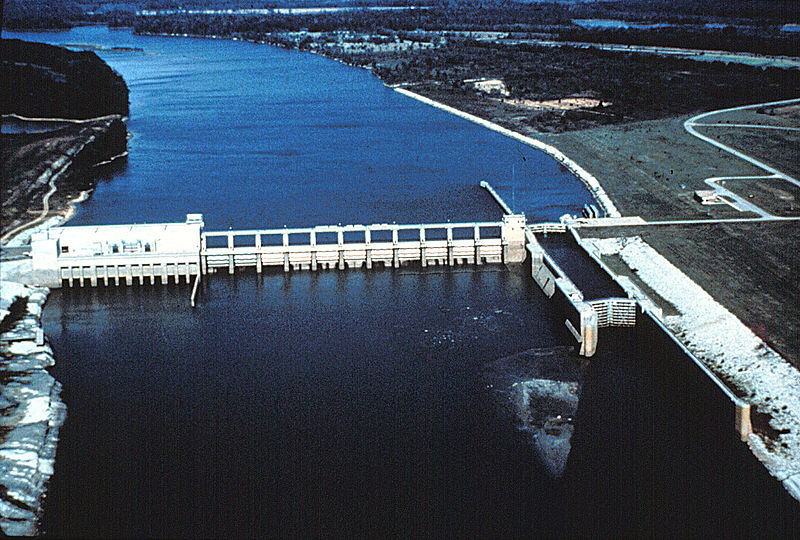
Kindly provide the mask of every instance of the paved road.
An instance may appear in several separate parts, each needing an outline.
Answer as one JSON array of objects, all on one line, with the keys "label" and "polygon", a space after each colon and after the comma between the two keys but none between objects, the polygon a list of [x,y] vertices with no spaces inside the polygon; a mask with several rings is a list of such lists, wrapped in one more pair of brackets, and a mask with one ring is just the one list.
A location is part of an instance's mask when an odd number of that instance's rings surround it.
[{"label": "paved road", "polygon": [[19,233],[37,225],[44,221],[47,217],[49,210],[49,199],[57,190],[55,182],[66,167],[54,174],[49,182],[50,190],[43,196],[43,208],[39,217],[32,221],[19,226],[8,232],[0,238],[0,242],[4,242],[12,238]]},{"label": "paved road", "polygon": [[763,129],[768,129],[792,131],[800,131],[800,128],[784,126],[778,126],[755,124],[746,124],[724,123],[694,123],[693,127],[731,127],[740,128]]},{"label": "paved road", "polygon": [[770,176],[746,176],[706,178],[705,182],[721,195],[725,195],[735,201],[738,209],[752,211],[760,215],[759,219],[778,218],[765,210],[753,204],[721,185],[718,181],[731,180],[751,180],[775,178],[781,179],[800,187],[800,181],[756,159],[730,147],[706,135],[700,133],[694,128],[699,127],[727,127],[737,129],[779,129],[800,131],[800,128],[761,125],[757,124],[726,124],[704,123],[700,121],[713,115],[768,106],[790,105],[800,103],[800,99],[792,99],[737,107],[707,112],[694,116],[684,122],[684,127],[690,134],[758,167],[767,172]]},{"label": "paved road", "polygon": [[783,217],[775,216],[768,217],[740,218],[720,218],[698,219],[674,220],[644,221],[640,223],[612,223],[604,222],[602,219],[593,221],[585,219],[579,222],[568,222],[572,226],[578,228],[620,227],[633,227],[671,225],[683,225],[731,223],[751,223],[800,221],[800,216]]},{"label": "paved road", "polygon": [[689,119],[684,122],[684,128],[692,135],[706,142],[752,164],[776,177],[781,178],[799,187],[800,187],[800,181],[791,177],[784,173],[762,162],[709,137],[700,133],[694,128],[700,125],[703,119],[713,115],[717,114],[762,107],[800,104],[800,98],[763,103],[724,109],[703,113],[695,116]]},{"label": "paved road", "polygon": [[622,223],[607,219],[571,221],[571,225],[578,227],[615,227],[637,225],[688,225],[699,224],[765,222],[800,221],[800,216],[775,216],[722,186],[717,182],[730,179],[749,180],[779,178],[800,187],[800,181],[756,159],[698,132],[695,128],[708,125],[738,128],[750,128],[773,127],[747,124],[711,124],[700,122],[705,118],[716,114],[762,107],[800,104],[800,98],[786,100],[742,106],[706,112],[695,116],[684,122],[684,127],[690,134],[763,170],[770,174],[759,176],[747,176],[713,177],[705,179],[706,183],[719,193],[730,197],[740,210],[756,212],[760,217],[748,218],[733,218],[643,221],[636,223]]}]

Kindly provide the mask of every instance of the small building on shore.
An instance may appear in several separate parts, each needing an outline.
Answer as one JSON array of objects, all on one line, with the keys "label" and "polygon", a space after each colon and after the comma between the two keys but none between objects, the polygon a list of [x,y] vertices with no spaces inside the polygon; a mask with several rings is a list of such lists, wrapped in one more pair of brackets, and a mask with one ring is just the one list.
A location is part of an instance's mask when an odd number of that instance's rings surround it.
[{"label": "small building on shore", "polygon": [[723,204],[724,202],[716,191],[712,190],[696,190],[694,193],[694,199],[698,202],[703,205],[710,205]]},{"label": "small building on shore", "polygon": [[470,79],[463,81],[466,83],[472,83],[474,88],[479,91],[491,95],[497,95],[505,97],[511,96],[503,80],[499,79],[488,79],[482,78],[480,79]]}]

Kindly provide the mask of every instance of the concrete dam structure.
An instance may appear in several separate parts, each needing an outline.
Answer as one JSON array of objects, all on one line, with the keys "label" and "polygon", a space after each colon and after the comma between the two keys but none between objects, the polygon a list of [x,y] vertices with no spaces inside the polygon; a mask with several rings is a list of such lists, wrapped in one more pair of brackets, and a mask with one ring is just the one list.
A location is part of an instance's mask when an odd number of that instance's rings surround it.
[{"label": "concrete dam structure", "polygon": [[34,275],[39,284],[49,287],[122,284],[190,281],[192,277],[215,273],[223,267],[233,274],[237,268],[252,267],[258,272],[269,267],[281,268],[285,271],[385,267],[397,268],[416,261],[423,267],[434,265],[522,263],[525,259],[525,215],[506,215],[498,222],[403,225],[394,224],[321,226],[309,228],[251,230],[205,231],[202,214],[188,214],[185,223],[58,227],[34,235],[31,242]]},{"label": "concrete dam structure", "polygon": [[224,269],[231,274],[242,268],[253,268],[258,273],[270,268],[292,271],[361,268],[397,268],[412,263],[425,267],[471,264],[519,264],[530,259],[532,276],[544,292],[565,316],[565,325],[580,345],[580,355],[593,356],[597,345],[597,328],[605,326],[631,326],[635,324],[636,301],[626,297],[585,302],[581,292],[541,247],[533,234],[539,232],[565,233],[564,224],[527,225],[524,214],[505,214],[501,221],[460,223],[345,225],[253,230],[205,231],[202,214],[188,214],[184,223],[56,227],[32,236],[33,280],[39,285],[54,287],[166,284],[194,281],[191,300],[193,306],[201,277]]},{"label": "concrete dam structure", "polygon": [[33,277],[37,284],[53,288],[61,287],[65,283],[70,286],[81,285],[132,285],[136,279],[140,285],[148,281],[155,285],[157,277],[163,285],[172,280],[176,283],[182,278],[187,282],[200,272],[200,251],[203,222],[201,214],[188,214],[185,223],[57,227],[48,229],[31,237],[31,251],[33,267]]},{"label": "concrete dam structure", "polygon": [[220,268],[227,268],[231,274],[239,267],[254,267],[258,273],[265,267],[282,267],[284,271],[303,270],[362,268],[370,269],[377,265],[389,268],[397,268],[416,261],[423,267],[435,265],[518,263],[524,261],[525,217],[521,215],[504,215],[502,222],[492,222],[403,225],[393,224],[320,226],[311,228],[210,232],[202,232],[201,260],[202,274],[213,273]]},{"label": "concrete dam structure", "polygon": [[[398,268],[412,263],[421,267],[475,264],[530,264],[531,276],[550,301],[563,324],[578,344],[577,353],[591,358],[597,351],[600,328],[634,327],[654,343],[662,343],[660,369],[671,369],[670,376],[695,386],[704,398],[699,410],[703,411],[709,402],[721,432],[734,433],[745,442],[753,431],[750,404],[730,391],[721,380],[679,342],[661,322],[660,309],[643,301],[640,291],[627,280],[620,279],[582,241],[569,222],[527,224],[523,214],[505,214],[501,221],[466,223],[345,225],[255,230],[205,231],[202,214],[188,214],[184,223],[56,227],[32,236],[32,281],[51,287],[74,286],[121,286],[190,283],[194,279],[191,300],[193,306],[201,278],[223,271],[231,275],[242,269],[258,272],[276,270],[285,272],[385,268]],[[586,256],[618,285],[607,298],[608,291],[592,292],[583,281],[580,288],[556,262],[546,236],[573,240]],[[733,447],[726,435],[715,443],[725,449],[732,448],[751,476],[769,476],[747,447]]]}]

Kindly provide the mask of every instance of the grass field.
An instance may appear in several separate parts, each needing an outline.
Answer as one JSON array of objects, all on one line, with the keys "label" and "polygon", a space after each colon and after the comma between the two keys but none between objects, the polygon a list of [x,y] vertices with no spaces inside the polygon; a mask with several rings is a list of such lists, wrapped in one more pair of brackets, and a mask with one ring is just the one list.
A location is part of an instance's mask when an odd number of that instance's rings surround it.
[{"label": "grass field", "polygon": [[682,126],[687,117],[680,117],[597,128],[554,135],[541,135],[537,137],[555,146],[598,178],[623,215],[638,215],[647,220],[752,217],[752,214],[742,213],[727,205],[703,206],[693,199],[693,191],[709,189],[703,180],[714,176],[762,175],[763,171],[688,134]]},{"label": "grass field", "polygon": [[800,187],[779,178],[763,178],[761,179],[734,179],[721,182],[726,188],[743,197],[747,198],[761,208],[776,216],[800,216]]},{"label": "grass field", "polygon": [[[800,366],[800,285],[797,280],[800,273],[800,228],[794,222],[776,223],[754,223],[694,225],[647,226],[581,229],[581,235],[585,237],[606,237],[639,236],[681,270],[795,366]],[[633,274],[622,265],[617,265],[614,272]]]}]

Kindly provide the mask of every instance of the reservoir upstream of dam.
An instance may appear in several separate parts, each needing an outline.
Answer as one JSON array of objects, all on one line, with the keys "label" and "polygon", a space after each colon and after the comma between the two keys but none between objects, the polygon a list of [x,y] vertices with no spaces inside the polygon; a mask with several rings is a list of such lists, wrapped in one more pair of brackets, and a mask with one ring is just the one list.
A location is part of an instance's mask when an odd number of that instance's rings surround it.
[{"label": "reservoir upstream of dam", "polygon": [[[524,267],[489,266],[218,275],[203,281],[197,309],[189,308],[189,285],[52,290],[42,320],[57,360],[51,372],[62,384],[67,411],[42,517],[42,532],[56,536],[455,536],[523,536],[587,532],[628,519],[633,502],[655,497],[648,482],[619,494],[612,487],[657,474],[658,461],[636,454],[657,428],[646,423],[652,405],[638,392],[646,378],[631,360],[647,354],[625,329],[605,334],[586,374],[570,459],[563,479],[551,479],[523,433],[486,384],[485,367],[526,350],[562,350],[575,344]],[[531,221],[554,221],[566,213],[577,214],[592,197],[578,180],[544,153],[393,92],[369,73],[311,54],[237,41],[135,36],[128,30],[84,26],[60,33],[3,32],[5,36],[93,50],[124,77],[130,89],[129,156],[106,171],[91,199],[81,204],[71,225],[183,221],[186,213],[203,213],[207,230],[350,224],[484,221],[500,219],[500,209],[478,182],[486,180]],[[672,531],[706,516],[689,501],[675,499],[665,530]],[[658,511],[636,509],[645,529]],[[670,471],[676,482],[697,471]]]}]

